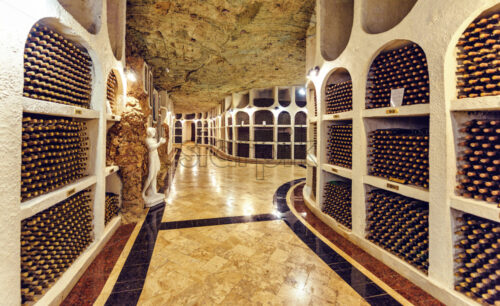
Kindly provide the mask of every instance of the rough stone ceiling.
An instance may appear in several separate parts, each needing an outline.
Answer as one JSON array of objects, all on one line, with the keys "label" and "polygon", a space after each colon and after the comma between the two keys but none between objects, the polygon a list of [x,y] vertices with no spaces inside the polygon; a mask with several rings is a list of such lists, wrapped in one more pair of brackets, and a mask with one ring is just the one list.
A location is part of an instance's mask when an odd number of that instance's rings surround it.
[{"label": "rough stone ceiling", "polygon": [[174,102],[176,112],[203,112],[215,106],[228,94],[252,88],[270,87],[280,85],[293,85],[305,83],[305,46],[306,32],[314,10],[315,0],[191,0],[175,1],[127,0],[127,55],[141,55],[153,68],[155,88],[169,91]]}]

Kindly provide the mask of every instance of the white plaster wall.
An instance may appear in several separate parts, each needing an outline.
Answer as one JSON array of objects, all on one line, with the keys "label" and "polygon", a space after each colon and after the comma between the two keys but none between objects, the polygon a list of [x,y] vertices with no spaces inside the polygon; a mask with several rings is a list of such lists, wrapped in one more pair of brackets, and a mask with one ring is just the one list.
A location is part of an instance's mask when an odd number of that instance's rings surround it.
[{"label": "white plaster wall", "polygon": [[[315,61],[321,68],[317,77],[313,75],[308,78],[317,90],[319,120],[324,122],[318,125],[319,146],[324,148],[326,144],[325,136],[327,123],[323,119],[325,112],[323,103],[325,87],[330,73],[337,68],[345,68],[351,76],[353,84],[353,113],[347,118],[353,121],[353,164],[352,168],[353,208],[353,230],[349,235],[353,241],[444,302],[450,304],[469,304],[473,302],[453,290],[453,234],[450,197],[453,193],[456,166],[454,151],[454,142],[450,109],[456,96],[455,65],[455,44],[464,30],[482,11],[499,3],[499,0],[479,0],[475,1],[461,0],[418,0],[406,16],[392,28],[378,34],[369,34],[362,28],[368,15],[373,27],[371,31],[378,31],[386,26],[382,24],[378,27],[372,24],[377,20],[365,9],[371,5],[376,5],[379,1],[363,0],[354,2],[354,17],[349,40],[346,47],[334,61],[328,61],[320,50],[326,49],[339,50],[328,44],[334,40],[322,45],[323,39],[317,39]],[[397,39],[404,39],[417,43],[426,53],[429,68],[430,88],[430,188],[428,194],[430,201],[430,262],[429,275],[426,276],[385,253],[381,253],[370,245],[364,238],[366,212],[363,176],[367,174],[367,132],[364,119],[365,97],[367,75],[372,61],[386,44]],[[332,21],[324,20],[338,12],[328,12],[328,6],[322,6],[323,1],[317,1],[318,19],[317,35],[329,35],[331,30],[334,36],[339,29],[326,28]],[[316,206],[321,207],[323,185],[329,173],[322,173],[318,168],[318,202]],[[393,11],[395,7],[387,6],[387,12],[376,11],[377,16],[402,13]],[[497,97],[490,100],[489,104],[494,109],[500,109],[500,101]],[[319,165],[326,163],[326,154],[319,154]],[[401,8],[407,10],[412,1],[406,1]],[[339,28],[349,32],[347,24]],[[381,23],[389,21],[381,18]],[[344,231],[334,226],[337,231]],[[388,0],[384,3],[395,2]]]}]

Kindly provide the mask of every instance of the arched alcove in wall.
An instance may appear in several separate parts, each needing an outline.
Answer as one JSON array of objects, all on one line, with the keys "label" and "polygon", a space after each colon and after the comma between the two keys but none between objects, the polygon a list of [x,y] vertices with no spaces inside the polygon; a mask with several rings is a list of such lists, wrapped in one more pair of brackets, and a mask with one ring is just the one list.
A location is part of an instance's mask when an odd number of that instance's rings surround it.
[{"label": "arched alcove in wall", "polygon": [[117,60],[121,60],[123,53],[124,49],[125,31],[125,20],[126,0],[107,0],[107,23],[108,35],[111,48],[114,55]]},{"label": "arched alcove in wall", "polygon": [[249,117],[248,113],[244,112],[245,111],[240,111],[236,113],[236,125],[247,125],[250,123],[249,118]]},{"label": "arched alcove in wall", "polygon": [[61,5],[75,20],[91,34],[95,34],[99,32],[101,27],[102,13],[102,0],[89,0],[85,1],[65,0],[57,0]]},{"label": "arched alcove in wall", "polygon": [[323,104],[326,114],[331,114],[349,111],[353,110],[352,109],[352,82],[351,77],[349,73],[346,69],[342,68],[337,68],[333,70],[328,78],[324,87],[325,92],[324,95],[324,104]]},{"label": "arched alcove in wall", "polygon": [[353,24],[354,6],[354,0],[320,0],[320,20],[321,24],[320,29],[320,46],[322,55],[326,60],[331,61],[337,58],[345,49],[349,41]]},{"label": "arched alcove in wall", "polygon": [[175,123],[175,127],[178,128],[182,128],[182,122],[180,121],[176,121]]},{"label": "arched alcove in wall", "polygon": [[256,107],[271,107],[274,103],[274,97],[273,88],[270,88],[266,89],[257,89],[253,91],[253,96],[254,94],[253,101],[253,105]]},{"label": "arched alcove in wall", "polygon": [[[427,61],[425,53],[419,45],[407,40],[393,40],[385,45],[377,54],[370,67],[367,84],[366,99],[366,108],[397,107],[404,105],[424,104],[429,103],[429,77]],[[397,91],[402,94],[403,99],[400,101],[391,100],[391,95]]]},{"label": "arched alcove in wall", "polygon": [[295,87],[295,102],[298,107],[302,108],[306,106],[307,105],[306,92],[305,87]]},{"label": "arched alcove in wall", "polygon": [[299,111],[301,112],[297,112],[295,115],[294,125],[306,125],[307,121],[307,116],[305,112]]},{"label": "arched alcove in wall", "polygon": [[178,113],[180,114],[176,114],[175,117],[176,119],[180,120],[182,118],[182,114]]},{"label": "arched alcove in wall", "polygon": [[291,98],[290,89],[288,88],[279,88],[278,91],[278,99],[280,106],[284,107],[288,107],[291,103]]},{"label": "arched alcove in wall", "polygon": [[272,112],[267,110],[259,110],[254,113],[254,124],[259,125],[270,125],[274,124],[274,116]]},{"label": "arched alcove in wall", "polygon": [[201,121],[197,121],[196,124],[197,128],[201,128],[202,126],[202,122]]},{"label": "arched alcove in wall", "polygon": [[236,108],[240,108],[239,109],[247,107],[249,104],[249,93],[243,93],[245,94],[241,94],[237,95],[237,98],[233,101],[237,103]]},{"label": "arched alcove in wall", "polygon": [[279,113],[278,118],[278,125],[290,125],[291,123],[291,118],[290,113],[286,111],[283,111]]},{"label": "arched alcove in wall", "polygon": [[[39,21],[31,28],[24,51],[24,79],[23,96],[34,99],[63,104],[67,104],[91,109],[92,77],[92,60],[85,47],[79,44],[77,36],[67,40],[65,33],[72,31],[61,25],[55,18],[47,18]],[[54,73],[55,69],[63,68],[71,70],[74,77],[68,78],[62,73]]]},{"label": "arched alcove in wall", "polygon": [[363,0],[362,5],[362,26],[366,33],[373,34],[381,33],[391,29],[401,22],[409,13],[417,2],[417,0]]}]

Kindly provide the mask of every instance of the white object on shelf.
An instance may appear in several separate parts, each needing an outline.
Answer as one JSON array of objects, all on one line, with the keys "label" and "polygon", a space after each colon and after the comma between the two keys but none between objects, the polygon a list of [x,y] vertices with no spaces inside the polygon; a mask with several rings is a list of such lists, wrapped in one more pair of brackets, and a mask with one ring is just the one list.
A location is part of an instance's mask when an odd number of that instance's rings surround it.
[{"label": "white object on shelf", "polygon": [[78,180],[75,182],[46,194],[41,195],[37,197],[21,203],[21,220],[28,218],[48,208],[91,186],[96,183],[96,176],[88,176]]},{"label": "white object on shelf", "polygon": [[333,165],[327,164],[323,164],[321,168],[323,170],[333,174],[341,176],[345,178],[352,179],[352,169],[345,168]]},{"label": "white object on shelf", "polygon": [[23,111],[29,113],[48,115],[69,117],[87,119],[95,119],[99,118],[99,113],[98,111],[75,106],[66,105],[57,103],[23,97],[20,97],[22,103]]},{"label": "white object on shelf", "polygon": [[415,186],[402,184],[377,177],[373,176],[365,175],[363,179],[364,184],[366,184],[389,191],[403,195],[408,197],[427,202],[429,202],[429,191]]},{"label": "white object on shelf", "polygon": [[488,202],[465,198],[460,196],[452,195],[450,201],[450,206],[457,210],[477,216],[497,222],[500,222],[500,208],[497,207],[498,203],[488,203]]}]

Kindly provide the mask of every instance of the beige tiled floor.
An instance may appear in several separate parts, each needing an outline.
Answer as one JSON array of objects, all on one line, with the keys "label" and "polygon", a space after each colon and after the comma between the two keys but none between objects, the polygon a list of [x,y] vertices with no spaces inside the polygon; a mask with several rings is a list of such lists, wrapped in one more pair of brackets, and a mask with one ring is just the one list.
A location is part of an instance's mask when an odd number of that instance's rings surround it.
[{"label": "beige tiled floor", "polygon": [[207,154],[205,147],[184,146],[183,153],[180,158],[171,191],[167,199],[163,222],[185,220],[261,214],[272,213],[274,209],[272,202],[273,194],[280,185],[294,179],[305,177],[306,173],[305,169],[298,166],[284,165],[267,165],[245,164],[222,160]]},{"label": "beige tiled floor", "polygon": [[[189,228],[159,231],[157,240],[145,283],[139,302],[140,305],[348,305],[366,305],[365,301],[298,238],[282,220]],[[204,155],[200,159],[195,158],[194,147],[185,147],[178,167],[171,194],[167,200],[163,221],[173,221],[270,213],[274,211],[272,200],[274,192],[282,184],[305,175],[305,169],[295,166],[240,165]]]},{"label": "beige tiled floor", "polygon": [[258,222],[160,231],[155,248],[142,294],[139,301],[139,305],[325,305],[367,305],[365,301],[302,242],[288,227],[283,221]]}]

